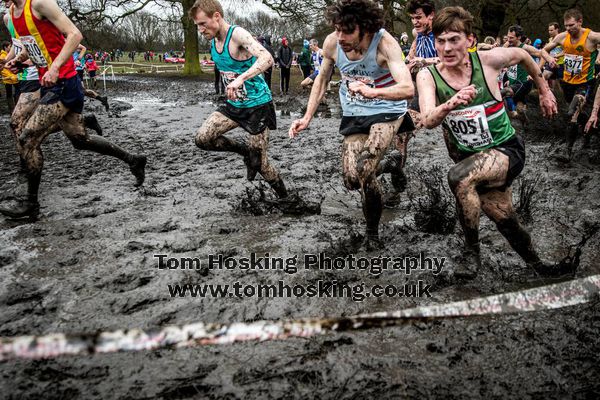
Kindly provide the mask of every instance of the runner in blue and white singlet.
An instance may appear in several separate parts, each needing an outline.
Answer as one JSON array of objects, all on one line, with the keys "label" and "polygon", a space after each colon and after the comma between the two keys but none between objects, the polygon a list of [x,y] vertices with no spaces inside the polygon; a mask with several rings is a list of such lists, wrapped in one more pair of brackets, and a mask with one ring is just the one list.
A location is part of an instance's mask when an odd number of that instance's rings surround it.
[{"label": "runner in blue and white singlet", "polygon": [[366,248],[380,245],[378,228],[384,202],[382,189],[377,177],[378,173],[387,172],[398,173],[398,165],[381,162],[386,150],[396,141],[407,112],[407,99],[413,96],[414,88],[399,45],[393,37],[383,29],[382,11],[375,2],[365,1],[359,3],[346,0],[338,0],[327,9],[326,18],[335,31],[326,37],[323,48],[323,59],[320,72],[313,85],[305,116],[293,122],[288,133],[293,138],[301,131],[307,128],[324,96],[334,64],[338,67],[342,77],[339,93],[343,114],[339,132],[344,136],[342,148],[342,165],[344,184],[350,190],[360,190],[366,222]]}]

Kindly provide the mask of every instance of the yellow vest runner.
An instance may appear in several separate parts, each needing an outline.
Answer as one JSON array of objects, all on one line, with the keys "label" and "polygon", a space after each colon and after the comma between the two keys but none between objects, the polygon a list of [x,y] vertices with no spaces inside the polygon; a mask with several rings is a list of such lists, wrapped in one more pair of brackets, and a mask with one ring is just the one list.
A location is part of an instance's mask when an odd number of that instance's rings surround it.
[{"label": "yellow vest runner", "polygon": [[571,36],[568,32],[563,44],[564,54],[564,69],[563,82],[576,85],[586,83],[594,79],[594,73],[596,60],[598,52],[597,50],[589,51],[585,46],[586,41],[591,29],[586,29],[579,39],[574,45],[571,41]]}]

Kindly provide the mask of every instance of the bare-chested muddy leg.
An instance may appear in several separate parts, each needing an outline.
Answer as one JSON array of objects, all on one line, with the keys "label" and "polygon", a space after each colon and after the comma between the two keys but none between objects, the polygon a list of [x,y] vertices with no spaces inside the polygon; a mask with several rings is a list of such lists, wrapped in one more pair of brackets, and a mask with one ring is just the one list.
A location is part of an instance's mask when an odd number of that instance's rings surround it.
[{"label": "bare-chested muddy leg", "polygon": [[239,126],[239,124],[217,111],[210,115],[198,131],[195,140],[197,146],[203,150],[216,151],[223,151],[234,152],[243,156],[247,169],[247,179],[251,181],[255,179],[256,174],[260,172],[263,177],[271,186],[280,198],[287,196],[287,192],[277,170],[269,163],[267,154],[268,144],[268,129],[257,135],[250,135],[248,144],[241,141],[229,138],[223,135],[227,132]]},{"label": "bare-chested muddy leg", "polygon": [[85,96],[90,98],[95,99],[101,102],[105,108],[105,109],[108,113],[109,110],[109,106],[108,99],[106,96],[102,96],[94,90],[88,89],[84,87],[84,94]]},{"label": "bare-chested muddy leg", "polygon": [[414,136],[415,126],[414,122],[418,120],[419,113],[413,110],[408,110],[410,117],[405,117],[403,122],[399,130],[394,136],[392,142],[392,148],[395,149],[385,156],[378,165],[376,173],[378,177],[384,173],[389,173],[390,175],[393,191],[384,195],[384,204],[389,207],[397,205],[400,200],[400,194],[406,190],[408,180],[404,170],[407,158],[407,148],[409,140]]},{"label": "bare-chested muddy leg", "polygon": [[11,116],[11,120],[10,124],[12,133],[15,141],[16,148],[20,158],[20,165],[22,173],[26,171],[26,163],[22,156],[21,147],[19,137],[26,123],[31,116],[38,103],[40,96],[40,92],[38,91],[33,92],[21,93],[19,99]]},{"label": "bare-chested muddy leg", "polygon": [[371,126],[369,135],[361,134],[350,135],[345,137],[342,149],[342,164],[345,186],[350,190],[361,190],[362,206],[366,222],[366,244],[368,249],[381,245],[378,229],[383,207],[383,194],[381,186],[376,176],[377,169],[382,156],[390,145],[394,135],[400,126],[402,119],[391,122],[378,123]]},{"label": "bare-chested muddy leg", "polygon": [[61,102],[51,104],[42,104],[38,105],[22,131],[19,140],[21,147],[21,154],[26,163],[28,184],[28,191],[26,199],[19,199],[14,206],[0,208],[0,213],[12,218],[35,217],[39,210],[38,194],[43,166],[43,154],[41,150],[41,145],[49,134],[57,130],[57,125],[64,131],[75,147],[79,149],[89,150],[119,158],[128,163],[131,171],[136,178],[135,187],[143,184],[145,177],[145,172],[146,157],[133,155],[100,137],[86,134],[83,124],[83,119],[81,115],[68,110]]},{"label": "bare-chested muddy leg", "polygon": [[477,191],[479,184],[488,188],[498,187],[505,184],[509,163],[509,157],[496,150],[487,150],[468,157],[451,168],[448,174],[448,180],[450,187],[456,198],[457,214],[465,236],[465,247],[463,259],[455,269],[455,276],[459,278],[474,279],[481,265],[479,237],[479,224],[481,205],[480,195]]},{"label": "bare-chested muddy leg", "polygon": [[21,155],[25,162],[27,171],[28,188],[26,198],[17,199],[14,205],[0,208],[0,213],[12,218],[30,217],[35,218],[39,211],[38,193],[40,184],[43,165],[43,154],[41,150],[41,145],[49,133],[48,128],[64,117],[69,110],[62,103],[58,102],[50,105],[38,105],[20,133],[18,140],[21,150]]},{"label": "bare-chested muddy leg", "polygon": [[272,188],[279,198],[284,198],[289,195],[277,169],[269,162],[268,155],[269,129],[267,128],[262,133],[255,135],[250,135],[249,140],[249,152],[250,158],[254,164],[256,164],[255,157],[259,157],[260,161],[259,171],[265,180]]},{"label": "bare-chested muddy leg", "polygon": [[144,183],[145,177],[145,168],[147,161],[146,155],[135,155],[128,152],[119,146],[99,136],[86,134],[82,114],[70,113],[60,122],[60,127],[76,149],[92,151],[101,154],[115,157],[123,161],[128,164],[131,172],[136,179],[134,186],[139,187]]}]

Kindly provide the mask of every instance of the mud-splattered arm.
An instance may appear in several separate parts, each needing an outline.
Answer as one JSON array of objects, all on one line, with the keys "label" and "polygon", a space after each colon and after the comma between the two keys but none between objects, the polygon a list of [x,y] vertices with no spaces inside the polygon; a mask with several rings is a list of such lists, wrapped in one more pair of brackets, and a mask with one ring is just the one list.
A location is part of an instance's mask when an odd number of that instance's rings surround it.
[{"label": "mud-splattered arm", "polygon": [[372,87],[368,86],[361,82],[352,82],[349,86],[350,90],[358,93],[367,98],[375,98],[395,101],[408,99],[414,97],[414,88],[410,73],[402,58],[402,51],[399,45],[391,35],[386,32],[383,37],[378,47],[378,63],[385,62],[396,84],[390,86],[381,88]]},{"label": "mud-splattered arm", "polygon": [[268,70],[274,63],[273,58],[269,52],[259,43],[255,40],[249,32],[239,26],[233,32],[231,40],[239,47],[242,48],[256,58],[255,63],[245,72],[237,78],[242,80],[242,82],[250,79]]},{"label": "mud-splattered arm", "polygon": [[600,90],[597,89],[596,91],[593,108],[592,109],[590,117],[584,129],[585,134],[589,133],[590,130],[593,126],[593,128],[597,128],[598,115],[598,111],[600,110]]},{"label": "mud-splattered arm", "polygon": [[429,70],[425,69],[420,71],[417,76],[417,90],[419,94],[419,104],[421,112],[421,125],[429,129],[439,126],[450,112],[460,106],[465,106],[471,103],[477,94],[474,85],[470,85],[460,90],[450,99],[444,103],[437,105],[436,86],[434,79]]}]

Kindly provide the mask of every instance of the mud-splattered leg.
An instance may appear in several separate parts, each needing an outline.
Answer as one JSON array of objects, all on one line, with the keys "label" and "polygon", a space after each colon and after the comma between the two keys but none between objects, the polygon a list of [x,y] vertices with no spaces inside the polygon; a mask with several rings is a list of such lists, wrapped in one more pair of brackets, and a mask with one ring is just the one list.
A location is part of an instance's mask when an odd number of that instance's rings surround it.
[{"label": "mud-splattered leg", "polygon": [[260,162],[259,172],[276,193],[279,198],[284,198],[289,195],[277,169],[269,162],[268,155],[269,129],[267,128],[262,133],[255,135],[250,135],[249,140],[249,146],[250,154],[254,155],[258,155]]},{"label": "mud-splattered leg", "polygon": [[18,139],[25,125],[33,113],[38,103],[40,96],[40,91],[21,94],[13,112],[11,116],[11,129],[16,145],[17,151],[20,156],[21,162],[21,167],[25,172],[26,168],[25,162],[21,155],[21,145]]},{"label": "mud-splattered leg", "polygon": [[383,207],[382,188],[376,177],[377,166],[391,142],[402,121],[401,119],[391,122],[374,124],[371,128],[368,136],[361,134],[347,136],[344,140],[342,151],[342,164],[345,186],[350,190],[361,189],[362,206],[366,221],[366,229],[367,247],[379,242],[379,236],[378,229]]},{"label": "mud-splattered leg", "polygon": [[508,156],[496,150],[488,150],[473,155],[458,163],[449,170],[448,177],[449,185],[456,199],[457,212],[465,237],[465,245],[464,262],[458,265],[455,271],[455,276],[467,279],[474,279],[481,264],[479,250],[479,224],[481,205],[480,196],[477,191],[479,185],[489,188],[499,187],[505,183],[509,164]]},{"label": "mud-splattered leg", "polygon": [[203,150],[216,151],[227,151],[236,153],[244,156],[244,161],[247,167],[247,176],[248,180],[252,181],[261,167],[261,155],[250,151],[249,147],[246,143],[223,136],[227,132],[239,126],[239,124],[218,112],[213,112],[205,121],[196,134],[195,141],[196,145]]},{"label": "mud-splattered leg", "polygon": [[480,195],[481,204],[481,208],[484,212],[496,225],[500,233],[507,239],[511,246],[523,259],[529,265],[537,263],[540,261],[537,253],[534,248],[530,235],[520,223],[512,205],[512,189],[508,187],[505,191],[495,190]]},{"label": "mud-splattered leg", "polygon": [[566,145],[563,152],[557,155],[558,160],[564,162],[568,162],[572,159],[573,147],[575,143],[579,132],[580,126],[578,122],[579,117],[585,105],[585,96],[580,94],[575,94],[569,106],[567,113],[567,128],[565,132],[566,136]]},{"label": "mud-splattered leg", "polygon": [[70,112],[60,121],[59,125],[76,149],[92,151],[101,154],[115,157],[127,163],[132,173],[136,178],[136,182],[134,186],[141,186],[145,179],[146,156],[132,154],[102,137],[94,135],[88,135],[85,130],[82,115],[77,113]]},{"label": "mud-splattered leg", "polygon": [[0,208],[0,213],[12,218],[31,217],[36,216],[39,210],[38,195],[39,188],[43,166],[43,155],[41,149],[41,145],[50,132],[49,128],[66,115],[68,110],[62,103],[58,103],[47,105],[38,105],[22,130],[18,140],[21,147],[21,156],[25,161],[27,170],[28,190],[27,198],[17,200],[15,204],[6,207]]},{"label": "mud-splattered leg", "polygon": [[577,262],[569,257],[565,258],[558,263],[552,264],[542,261],[534,247],[530,234],[527,231],[520,223],[512,205],[512,192],[509,187],[506,191],[491,191],[480,196],[482,209],[489,218],[496,223],[497,228],[508,241],[511,246],[521,257],[529,267],[533,268],[538,274],[546,276],[559,276],[573,273],[577,267]]},{"label": "mud-splattered leg", "polygon": [[95,99],[101,102],[107,111],[109,111],[109,106],[108,99],[106,96],[102,96],[94,90],[88,89],[84,87],[84,94],[85,96],[90,98]]}]

